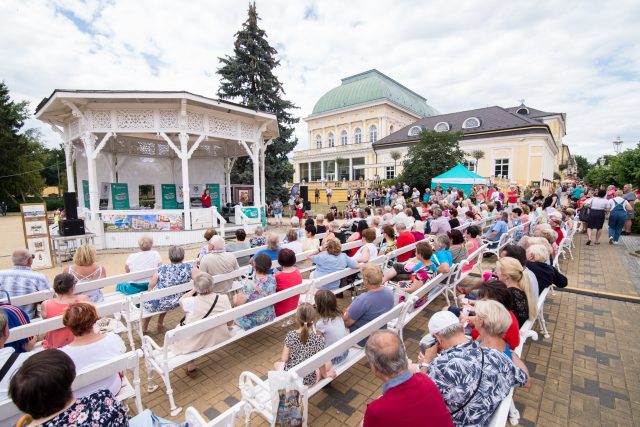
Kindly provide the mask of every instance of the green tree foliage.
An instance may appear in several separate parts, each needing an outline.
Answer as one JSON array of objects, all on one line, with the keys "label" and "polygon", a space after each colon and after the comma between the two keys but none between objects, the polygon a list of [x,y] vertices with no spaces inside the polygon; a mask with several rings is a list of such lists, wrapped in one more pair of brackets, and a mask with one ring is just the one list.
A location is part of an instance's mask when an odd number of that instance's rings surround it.
[{"label": "green tree foliage", "polygon": [[577,168],[577,177],[581,179],[585,178],[589,171],[593,166],[594,165],[590,164],[586,157],[579,155],[578,155],[574,157],[574,158]]},{"label": "green tree foliage", "polygon": [[604,166],[597,163],[593,165],[585,177],[585,181],[589,184],[595,186],[600,186],[615,185],[620,188],[625,184],[629,183],[636,187],[640,186],[640,143],[633,149],[628,149],[614,156],[605,156]]},{"label": "green tree foliage", "polygon": [[0,82],[0,198],[11,198],[20,197],[23,201],[26,194],[39,194],[46,183],[41,174],[45,152],[38,131],[31,129],[21,132],[24,122],[29,116],[27,102],[15,102],[11,100],[8,88],[4,82]]},{"label": "green tree foliage", "polygon": [[[299,120],[288,111],[297,107],[293,103],[282,98],[285,93],[282,85],[272,71],[281,63],[276,59],[277,51],[268,43],[266,32],[258,26],[258,16],[255,3],[249,5],[247,20],[243,24],[241,30],[235,33],[234,55],[219,58],[221,65],[217,72],[222,77],[218,95],[222,99],[231,99],[242,103],[250,108],[275,114],[278,120],[280,136],[267,148],[265,160],[266,199],[273,200],[276,196],[285,197],[287,192],[284,183],[292,179],[293,167],[288,158],[288,154],[293,150],[297,143],[293,127]],[[232,181],[249,184],[253,183],[251,159],[245,156],[237,161],[232,172]]]},{"label": "green tree foliage", "polygon": [[403,172],[399,180],[405,182],[411,187],[416,187],[422,189],[430,186],[432,178],[441,174],[463,161],[465,154],[459,145],[459,141],[462,136],[461,132],[454,133],[448,132],[437,132],[433,130],[424,130],[418,143],[409,148],[406,158],[403,164]]}]

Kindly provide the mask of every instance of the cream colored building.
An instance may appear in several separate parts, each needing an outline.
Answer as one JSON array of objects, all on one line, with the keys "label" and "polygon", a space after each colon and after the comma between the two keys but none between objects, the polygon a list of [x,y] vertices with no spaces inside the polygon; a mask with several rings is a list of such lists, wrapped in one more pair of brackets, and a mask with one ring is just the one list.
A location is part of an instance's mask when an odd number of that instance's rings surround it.
[{"label": "cream colored building", "polygon": [[372,148],[372,144],[401,128],[422,118],[438,114],[436,110],[426,103],[426,99],[376,70],[371,70],[342,79],[342,84],[326,93],[317,101],[311,114],[304,119],[308,126],[309,148],[293,152],[293,161],[295,169],[294,182],[347,181],[363,179],[374,179],[377,175],[383,179],[395,177],[394,161],[387,156],[379,156]]},{"label": "cream colored building", "polygon": [[[304,119],[308,126],[309,148],[295,151],[292,156],[295,169],[294,183],[308,182],[312,187],[324,182],[390,179],[402,172],[402,163],[410,146],[418,142],[422,130],[429,129],[464,133],[459,145],[468,155],[464,165],[482,176],[504,178],[522,185],[529,184],[550,185],[561,164],[567,165],[563,175],[568,176],[574,173],[575,165],[568,148],[562,141],[566,133],[566,114],[538,110],[522,104],[516,107],[504,108],[496,106],[446,114],[440,114],[426,103],[426,99],[376,70],[369,71],[342,79],[342,84],[326,93],[317,101],[311,114]],[[485,154],[477,162],[470,153],[479,149]],[[391,154],[399,154],[400,158],[395,162]]]}]

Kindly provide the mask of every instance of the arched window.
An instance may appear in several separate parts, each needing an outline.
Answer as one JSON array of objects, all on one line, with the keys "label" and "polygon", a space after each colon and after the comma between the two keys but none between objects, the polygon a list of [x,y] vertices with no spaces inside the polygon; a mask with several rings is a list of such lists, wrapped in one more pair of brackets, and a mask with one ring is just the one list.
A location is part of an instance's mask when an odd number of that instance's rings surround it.
[{"label": "arched window", "polygon": [[418,126],[413,126],[409,129],[408,134],[408,136],[418,136],[422,132],[422,128]]},{"label": "arched window", "polygon": [[335,146],[335,142],[333,133],[331,131],[328,135],[328,145],[329,147],[333,147]]},{"label": "arched window", "polygon": [[517,114],[526,115],[528,115],[530,113],[529,109],[525,107],[522,107],[517,110]]},{"label": "arched window", "polygon": [[480,127],[480,120],[475,117],[471,117],[466,119],[463,123],[462,127],[465,129],[477,128]]},{"label": "arched window", "polygon": [[354,134],[354,139],[356,144],[360,144],[362,141],[362,135],[361,130],[360,128],[356,128]]},{"label": "arched window", "polygon": [[445,132],[450,130],[450,127],[448,123],[444,122],[439,122],[434,126],[434,130],[438,132]]},{"label": "arched window", "polygon": [[343,145],[347,145],[348,143],[348,134],[346,130],[342,130],[341,135],[341,144]]},{"label": "arched window", "polygon": [[321,149],[322,147],[322,138],[320,134],[316,135],[316,147],[317,149]]},{"label": "arched window", "polygon": [[375,125],[371,125],[369,129],[370,138],[370,142],[375,143],[377,140],[377,128]]}]

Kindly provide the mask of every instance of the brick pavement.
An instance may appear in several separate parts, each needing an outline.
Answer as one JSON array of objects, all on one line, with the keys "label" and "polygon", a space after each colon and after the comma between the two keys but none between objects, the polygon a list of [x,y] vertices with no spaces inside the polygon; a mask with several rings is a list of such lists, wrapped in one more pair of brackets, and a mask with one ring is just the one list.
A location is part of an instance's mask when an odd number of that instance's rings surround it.
[{"label": "brick pavement", "polygon": [[[532,378],[532,387],[516,391],[515,400],[521,415],[520,424],[526,426],[538,425],[549,426],[640,425],[640,330],[631,326],[640,322],[640,304],[557,291],[547,299],[545,314],[551,338],[546,340],[540,333],[539,340],[526,345],[523,354]],[[171,375],[177,406],[195,406],[205,417],[212,418],[237,402],[240,397],[238,378],[242,370],[249,370],[264,378],[280,353],[284,335],[288,329],[276,324],[198,360],[199,376],[192,380],[180,369]],[[627,255],[629,250],[640,245],[640,237],[625,237],[621,246],[602,245],[587,247],[581,236],[577,236],[573,262],[562,261],[562,268],[569,277],[569,286],[638,296],[640,259]],[[368,402],[380,395],[382,382],[372,375],[365,361],[361,361],[309,400],[310,426],[357,426],[361,421]],[[409,357],[416,359],[419,339],[426,333],[427,321],[431,314],[445,304],[444,298],[440,298],[406,327],[404,334]],[[159,415],[170,419],[167,398],[162,386],[152,394],[145,393],[147,380],[143,379],[143,404]],[[167,319],[167,326],[174,326],[180,316],[173,312]],[[254,416],[251,425],[267,425],[261,418]],[[184,421],[181,413],[175,420]]]}]

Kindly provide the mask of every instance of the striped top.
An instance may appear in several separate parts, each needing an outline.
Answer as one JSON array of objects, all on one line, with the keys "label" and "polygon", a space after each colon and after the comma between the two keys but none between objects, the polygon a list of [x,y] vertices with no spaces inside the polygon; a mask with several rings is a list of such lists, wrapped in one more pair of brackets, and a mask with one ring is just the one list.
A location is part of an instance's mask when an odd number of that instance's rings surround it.
[{"label": "striped top", "polygon": [[[50,290],[49,284],[45,276],[38,272],[33,271],[30,267],[22,266],[14,266],[12,269],[0,270],[0,290],[7,291],[10,297],[15,297],[25,295],[44,290]],[[19,307],[26,312],[30,319],[36,317],[36,303]]]}]

